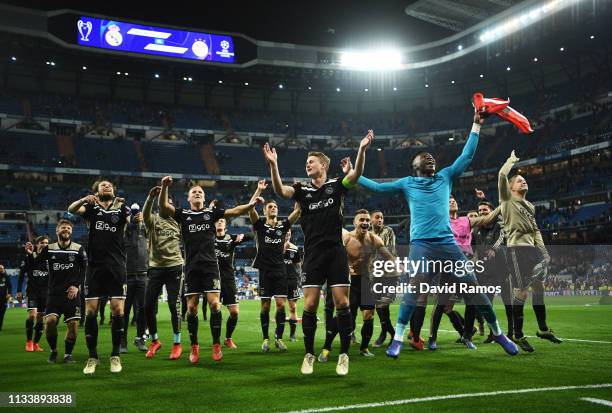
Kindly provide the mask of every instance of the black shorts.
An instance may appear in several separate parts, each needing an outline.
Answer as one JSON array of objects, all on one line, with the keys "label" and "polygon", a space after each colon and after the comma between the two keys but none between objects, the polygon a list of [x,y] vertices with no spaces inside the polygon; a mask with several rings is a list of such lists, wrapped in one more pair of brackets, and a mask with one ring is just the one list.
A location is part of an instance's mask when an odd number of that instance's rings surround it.
[{"label": "black shorts", "polygon": [[545,270],[540,271],[538,268],[543,268],[544,257],[540,251],[536,247],[526,246],[516,246],[512,247],[508,247],[506,251],[506,258],[511,277],[510,280],[512,287],[520,289],[527,288],[535,281],[543,281],[546,274]]},{"label": "black shorts", "polygon": [[356,275],[357,276],[351,276],[351,282],[349,300],[351,307],[356,308],[357,306],[362,310],[374,310],[376,301],[372,288],[372,283],[369,277]]},{"label": "black shorts", "polygon": [[308,288],[312,287],[321,288],[327,282],[328,288],[339,287],[350,287],[348,260],[346,250],[342,244],[337,245],[327,245],[308,250],[305,255],[302,270],[302,288]]},{"label": "black shorts", "polygon": [[288,280],[287,286],[288,292],[288,300],[291,301],[297,300],[301,298],[301,296],[298,279],[293,278],[295,279],[292,279]]},{"label": "black shorts", "polygon": [[44,314],[46,310],[47,296],[46,292],[38,291],[27,292],[27,309],[28,311],[36,309],[38,313],[42,313]]},{"label": "black shorts", "polygon": [[284,297],[288,297],[288,282],[286,272],[275,270],[265,270],[259,269],[259,286],[258,293],[261,298]]},{"label": "black shorts", "polygon": [[238,305],[237,294],[236,282],[234,278],[222,278],[221,281],[221,303],[227,307],[232,306]]},{"label": "black shorts", "polygon": [[84,286],[85,300],[95,299],[99,299],[106,296],[110,299],[125,299],[127,292],[127,277],[125,268],[118,266],[103,266],[89,265],[87,268]]},{"label": "black shorts", "polygon": [[80,298],[78,294],[74,299],[70,299],[65,295],[49,295],[46,306],[47,309],[46,316],[55,315],[59,319],[63,314],[64,318],[64,323],[73,320],[81,319]]},{"label": "black shorts", "polygon": [[218,272],[201,272],[193,269],[192,271],[186,274],[184,288],[185,296],[197,295],[205,293],[221,293],[221,279]]},{"label": "black shorts", "polygon": [[147,295],[155,297],[156,301],[165,284],[168,297],[168,300],[175,299],[180,296],[183,281],[182,266],[178,265],[179,266],[167,267],[152,267],[148,269],[147,274],[146,291],[149,292]]}]

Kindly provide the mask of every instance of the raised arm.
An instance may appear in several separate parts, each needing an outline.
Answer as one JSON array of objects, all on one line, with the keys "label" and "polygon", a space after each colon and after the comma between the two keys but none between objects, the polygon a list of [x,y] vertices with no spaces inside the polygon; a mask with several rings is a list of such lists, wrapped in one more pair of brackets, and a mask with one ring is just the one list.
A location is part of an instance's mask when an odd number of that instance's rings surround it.
[{"label": "raised arm", "polygon": [[172,182],[172,176],[165,176],[161,182],[161,189],[159,194],[158,201],[159,212],[161,217],[166,218],[174,217],[176,211],[173,205],[169,203],[168,194],[168,189]]},{"label": "raised arm", "polygon": [[484,117],[479,113],[474,114],[474,122],[467,141],[459,157],[455,161],[454,163],[447,168],[451,179],[458,177],[465,171],[472,161],[478,144],[481,125],[484,123]]},{"label": "raised arm", "polygon": [[70,204],[68,208],[68,212],[72,214],[77,214],[82,216],[86,211],[85,204],[95,205],[97,199],[95,195],[88,195]]},{"label": "raised arm", "polygon": [[27,264],[24,258],[23,264],[20,267],[18,276],[16,292],[16,297],[19,302],[21,302],[22,298],[22,291],[23,283],[26,277],[27,269]]},{"label": "raised arm", "polygon": [[368,190],[377,193],[388,193],[401,192],[405,185],[409,177],[402,178],[398,180],[391,182],[378,183],[365,177],[360,176],[357,182],[362,186]]},{"label": "raised arm", "polygon": [[224,215],[225,218],[230,218],[246,214],[248,212],[252,209],[258,204],[263,204],[265,200],[261,197],[257,197],[249,202],[248,204],[239,205],[233,208],[225,210]]},{"label": "raised arm", "polygon": [[146,227],[149,228],[153,225],[152,213],[152,209],[154,200],[158,197],[161,191],[161,186],[155,186],[150,190],[146,200],[143,207],[143,219]]},{"label": "raised arm", "polygon": [[354,186],[357,182],[359,178],[363,173],[365,165],[365,152],[367,148],[371,143],[374,138],[373,131],[370,129],[365,137],[361,140],[356,160],[355,167],[350,169],[342,181],[346,188]]},{"label": "raised arm", "polygon": [[239,245],[246,242],[254,240],[255,238],[253,233],[247,233],[243,234],[239,234],[235,235],[234,244]]},{"label": "raised arm", "polygon": [[274,191],[277,195],[283,198],[288,199],[292,198],[295,191],[293,187],[287,185],[283,185],[278,167],[278,157],[275,148],[271,148],[267,142],[263,147],[264,156],[269,165],[270,169],[272,183]]},{"label": "raised arm", "polygon": [[508,175],[515,163],[519,161],[515,154],[515,151],[513,150],[510,156],[501,168],[498,175],[498,183],[499,197],[500,203],[503,201],[507,201],[511,199],[511,193],[509,184],[508,179]]},{"label": "raised arm", "polygon": [[294,207],[294,209],[288,217],[288,220],[290,224],[291,225],[295,224],[295,223],[299,218],[301,214],[301,207],[299,202],[295,202]]},{"label": "raised arm", "polygon": [[472,228],[482,226],[487,226],[494,222],[497,218],[497,217],[501,212],[501,206],[496,207],[492,212],[485,216],[480,216],[473,218],[469,218],[470,226]]},{"label": "raised arm", "polygon": [[[267,183],[266,183],[265,179],[259,181],[256,189],[250,201],[254,201],[256,198],[260,197],[263,192],[267,187]],[[255,224],[259,219],[259,216],[257,212],[256,208],[253,208],[249,210],[249,216],[251,223],[251,224]]]}]

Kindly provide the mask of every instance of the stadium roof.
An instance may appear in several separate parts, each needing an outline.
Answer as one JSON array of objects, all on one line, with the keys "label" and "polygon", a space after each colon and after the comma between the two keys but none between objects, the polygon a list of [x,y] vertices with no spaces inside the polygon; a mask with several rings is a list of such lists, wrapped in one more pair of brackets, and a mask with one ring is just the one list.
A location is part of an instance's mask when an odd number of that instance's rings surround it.
[{"label": "stadium roof", "polygon": [[387,0],[375,2],[368,0],[348,0],[293,2],[274,0],[247,2],[229,2],[215,1],[197,2],[175,1],[170,5],[165,3],[115,2],[110,1],[96,2],[42,0],[2,0],[5,4],[47,11],[63,9],[71,9],[97,14],[182,27],[200,28],[204,30],[243,33],[258,40],[326,47],[350,47],[367,46],[372,43],[395,41],[398,47],[407,47],[438,40],[454,32],[404,14],[404,9],[417,0]]},{"label": "stadium roof", "polygon": [[405,7],[405,12],[407,15],[454,32],[459,32],[467,29],[515,5],[524,2],[521,0],[462,0],[458,1],[454,0],[419,0]]}]

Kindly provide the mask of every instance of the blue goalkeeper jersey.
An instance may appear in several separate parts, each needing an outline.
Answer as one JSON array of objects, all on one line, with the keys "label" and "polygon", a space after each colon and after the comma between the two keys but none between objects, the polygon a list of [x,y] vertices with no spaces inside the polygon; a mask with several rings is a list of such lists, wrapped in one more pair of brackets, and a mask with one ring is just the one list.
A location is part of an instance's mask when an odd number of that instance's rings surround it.
[{"label": "blue goalkeeper jersey", "polygon": [[410,210],[410,236],[411,242],[417,240],[425,240],[445,242],[454,242],[450,224],[449,209],[449,200],[452,188],[452,181],[463,173],[471,163],[478,144],[479,133],[474,131],[470,134],[461,154],[453,164],[443,169],[432,177],[417,177],[409,176],[392,182],[378,183],[367,178],[360,177],[358,183],[367,189],[376,193],[386,193],[390,194],[403,193]]}]

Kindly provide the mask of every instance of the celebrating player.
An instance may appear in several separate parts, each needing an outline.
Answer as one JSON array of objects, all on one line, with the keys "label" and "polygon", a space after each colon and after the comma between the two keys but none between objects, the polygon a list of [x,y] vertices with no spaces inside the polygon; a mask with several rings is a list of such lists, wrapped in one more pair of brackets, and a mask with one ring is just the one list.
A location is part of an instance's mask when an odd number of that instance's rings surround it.
[{"label": "celebrating player", "polygon": [[[347,251],[351,281],[349,302],[353,319],[353,326],[355,326],[356,315],[358,310],[362,310],[363,322],[361,332],[360,355],[367,357],[375,356],[368,348],[373,332],[373,316],[376,299],[373,292],[373,282],[371,278],[372,264],[375,258],[394,261],[396,257],[389,252],[381,238],[370,231],[371,218],[369,212],[363,209],[357,210],[353,222],[355,227],[353,231],[343,233],[343,242]],[[320,361],[327,359],[333,337],[326,335],[326,346],[319,357]]]},{"label": "celebrating player", "polygon": [[[183,262],[180,246],[180,228],[178,224],[172,217],[166,218],[152,212],[154,202],[161,191],[161,186],[156,186],[150,190],[144,205],[142,214],[148,235],[148,254],[149,266],[147,274],[148,279],[145,294],[144,312],[149,333],[152,341],[146,354],[146,358],[152,358],[161,348],[157,327],[157,318],[158,300],[164,284],[167,292],[167,300],[173,332],[173,344],[169,359],[176,360],[182,355],[180,313],[179,307],[183,276],[182,266]],[[172,203],[171,198],[167,201]]]},{"label": "celebrating player", "polygon": [[[261,349],[265,352],[269,351],[269,316],[272,296],[274,297],[276,306],[276,314],[275,347],[281,351],[286,351],[287,347],[282,340],[286,319],[285,305],[288,294],[288,281],[283,258],[285,237],[287,233],[300,216],[300,205],[296,201],[295,208],[286,220],[278,220],[278,204],[273,200],[268,200],[264,205],[264,218],[260,218],[255,208],[249,210],[249,216],[256,234],[257,254],[252,267],[259,269],[259,294],[261,301],[261,308],[260,319],[263,337]],[[265,180],[260,180],[252,199],[258,198],[267,187]]]},{"label": "celebrating player", "polygon": [[[359,178],[359,183],[367,189],[379,193],[403,193],[409,206],[411,222],[410,235],[411,244],[409,261],[451,261],[464,268],[467,260],[454,240],[450,225],[448,206],[453,179],[458,178],[465,170],[472,160],[478,143],[480,128],[485,119],[476,112],[470,135],[461,154],[452,165],[436,173],[436,161],[430,153],[419,152],[412,161],[412,166],[416,176],[411,176],[387,183],[377,183],[364,177]],[[489,300],[484,294],[470,294],[466,296],[469,304],[476,304],[488,323],[497,341],[507,353],[513,355],[519,353],[516,345],[506,338],[499,326],[495,313]],[[394,340],[385,353],[389,356],[398,358],[403,344],[403,338],[405,330],[416,306],[416,293],[407,292],[404,296],[400,307]],[[428,281],[432,276],[427,267],[422,269],[411,281],[412,285],[417,285],[422,281]],[[452,275],[468,285],[475,286],[477,282],[473,272],[468,272],[466,276],[460,277],[454,273]]]},{"label": "celebrating player", "polygon": [[0,331],[1,331],[6,310],[7,306],[7,302],[11,299],[12,285],[9,277],[3,265],[0,265]]},{"label": "celebrating player", "polygon": [[[395,333],[390,317],[389,303],[394,299],[394,295],[385,294],[377,304],[376,309],[381,325],[381,331],[379,336],[373,344],[375,348],[383,346],[388,333],[392,340]],[[371,214],[372,232],[383,240],[384,245],[392,255],[396,255],[396,245],[395,235],[391,227],[384,225],[384,216],[382,211],[378,210],[373,210]],[[397,284],[397,278],[393,277],[394,278],[385,280],[388,284],[393,285]]]},{"label": "celebrating player", "polygon": [[245,205],[240,205],[228,210],[217,207],[215,203],[212,208],[204,208],[205,194],[203,188],[198,185],[193,185],[189,190],[187,199],[190,205],[190,209],[175,208],[168,198],[168,187],[173,183],[172,176],[165,176],[161,182],[161,191],[159,197],[159,208],[161,217],[167,219],[172,217],[180,226],[186,255],[185,264],[185,293],[188,305],[188,314],[187,318],[191,344],[190,363],[195,364],[199,362],[198,325],[198,316],[199,294],[205,294],[211,311],[210,320],[210,326],[213,342],[212,359],[219,362],[222,358],[220,339],[222,319],[220,299],[221,284],[218,261],[215,255],[215,222],[222,218],[228,218],[246,214],[251,209],[258,203],[263,203],[263,199],[258,198]]},{"label": "celebrating player", "polygon": [[133,308],[133,316],[136,320],[137,332],[134,342],[139,351],[146,352],[145,338],[146,322],[144,307],[146,285],[148,266],[148,252],[147,231],[146,226],[143,222],[143,215],[138,204],[134,203],[130,208],[131,212],[131,222],[127,227],[125,233],[126,264],[127,280],[127,291],[124,312],[124,329],[122,338],[121,353],[127,353],[127,341],[130,313]]},{"label": "celebrating player", "polygon": [[49,270],[48,298],[46,303],[45,334],[50,347],[49,363],[55,363],[57,359],[57,324],[62,314],[67,328],[65,339],[64,363],[73,363],[72,352],[77,338],[78,322],[80,318],[80,304],[79,289],[85,275],[86,263],[86,255],[83,247],[71,239],[73,226],[72,222],[62,218],[56,225],[57,242],[48,245],[34,258],[36,262],[47,266]]},{"label": "celebrating player", "polygon": [[[492,224],[478,227],[474,232],[474,246],[475,259],[483,261],[484,265],[484,271],[478,275],[480,284],[489,285],[500,286],[501,290],[501,296],[504,304],[507,319],[508,331],[507,335],[511,340],[514,336],[513,329],[513,321],[511,299],[511,293],[509,287],[508,272],[505,257],[505,238],[503,228],[503,218],[499,214],[497,218]],[[494,209],[493,205],[485,199],[484,192],[476,190],[480,194],[479,199],[478,210],[479,216],[488,216]],[[494,341],[493,333],[489,333],[489,335],[483,343],[487,344]],[[492,302],[495,294],[489,294],[490,299]]]},{"label": "celebrating player", "polygon": [[513,150],[510,156],[499,171],[498,190],[504,229],[507,235],[507,258],[514,288],[513,305],[513,315],[515,340],[525,352],[534,352],[533,348],[527,341],[523,333],[524,305],[530,285],[533,289],[533,307],[538,325],[537,336],[555,343],[561,342],[548,327],[546,321],[546,311],[544,303],[544,291],[542,283],[546,275],[548,263],[550,259],[535,219],[535,207],[526,198],[528,190],[528,185],[524,177],[518,174],[508,179],[508,174],[518,159]]},{"label": "celebrating player", "polygon": [[291,242],[292,231],[290,229],[286,235],[284,245],[283,244],[284,253],[283,258],[287,275],[288,291],[288,298],[290,333],[290,341],[296,341],[297,311],[297,300],[299,300],[300,296],[301,263],[303,258],[303,250]]},{"label": "celebrating player", "polygon": [[115,197],[115,186],[110,182],[105,180],[95,182],[92,188],[93,195],[88,195],[72,203],[68,208],[68,212],[79,215],[86,220],[89,228],[88,249],[89,260],[85,278],[85,289],[86,311],[85,332],[89,358],[83,372],[85,374],[94,374],[99,361],[97,352],[98,332],[97,316],[99,300],[110,298],[112,348],[110,360],[110,372],[115,373],[121,372],[120,346],[122,341],[124,317],[123,313],[127,287],[126,281],[126,255],[124,247],[125,229],[130,217],[130,209],[124,204],[123,200]]},{"label": "celebrating player", "polygon": [[226,332],[224,345],[229,348],[236,349],[237,347],[232,337],[238,321],[239,311],[239,304],[237,298],[237,293],[234,263],[234,255],[236,246],[253,239],[253,234],[239,234],[231,235],[227,233],[227,222],[225,218],[221,218],[215,224],[216,233],[215,244],[215,252],[218,261],[221,278],[221,293],[220,298],[223,305],[227,307],[229,315],[226,325]]},{"label": "celebrating player", "polygon": [[[22,292],[22,285],[24,277],[27,276],[27,285],[26,289],[28,317],[26,321],[26,352],[42,352],[39,342],[43,331],[43,321],[47,299],[48,283],[48,269],[45,261],[35,261],[34,258],[48,245],[49,241],[48,237],[44,236],[40,236],[35,239],[36,251],[31,243],[26,243],[26,259],[23,264],[18,280],[16,298],[20,303],[23,297]],[[34,329],[34,338],[31,337]]]},{"label": "celebrating player", "polygon": [[306,353],[301,368],[302,374],[312,374],[314,362],[314,343],[317,319],[316,315],[322,286],[327,282],[332,291],[335,304],[341,343],[340,354],[336,371],[338,375],[348,375],[349,365],[348,352],[352,327],[352,320],[348,300],[348,290],[350,283],[347,254],[342,242],[343,213],[344,199],[347,190],[353,187],[363,172],[365,161],[365,151],[375,137],[371,129],[360,143],[355,167],[342,179],[327,179],[330,160],[326,155],[320,152],[310,152],[306,161],[306,172],[310,180],[307,184],[296,183],[292,186],[283,185],[278,168],[278,157],[275,149],[266,144],[263,149],[265,158],[269,164],[274,192],[285,199],[293,199],[300,203],[302,212],[301,223],[305,238],[305,253],[303,272],[304,309],[302,319],[302,326]]}]

